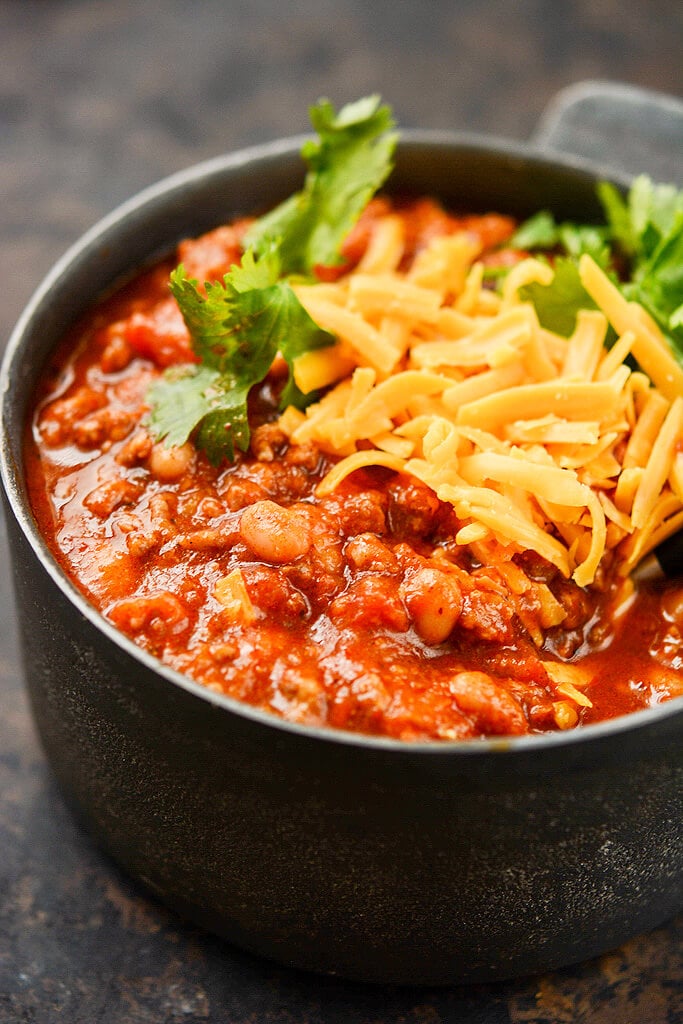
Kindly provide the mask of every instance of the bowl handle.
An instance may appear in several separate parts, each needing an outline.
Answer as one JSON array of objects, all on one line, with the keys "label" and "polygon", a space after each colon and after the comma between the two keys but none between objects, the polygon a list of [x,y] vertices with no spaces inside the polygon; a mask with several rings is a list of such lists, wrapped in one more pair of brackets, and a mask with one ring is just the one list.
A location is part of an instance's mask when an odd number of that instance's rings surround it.
[{"label": "bowl handle", "polygon": [[683,185],[683,102],[675,97],[618,82],[588,80],[572,85],[560,91],[547,106],[531,139],[532,143],[538,148],[587,158],[617,172],[633,175],[647,172],[654,180]]}]

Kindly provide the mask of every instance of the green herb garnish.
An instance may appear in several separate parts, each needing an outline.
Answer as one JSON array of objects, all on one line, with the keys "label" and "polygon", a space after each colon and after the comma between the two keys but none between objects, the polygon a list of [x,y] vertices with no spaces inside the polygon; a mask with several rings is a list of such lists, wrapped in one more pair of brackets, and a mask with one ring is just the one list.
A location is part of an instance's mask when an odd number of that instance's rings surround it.
[{"label": "green herb garnish", "polygon": [[570,336],[574,330],[579,309],[593,309],[597,308],[592,299],[583,286],[579,276],[578,263],[567,257],[556,259],[554,267],[555,272],[552,282],[547,286],[535,282],[524,286],[519,291],[520,297],[527,301],[531,301],[536,309],[539,321],[544,328],[566,337]]},{"label": "green herb garnish", "polygon": [[588,253],[601,265],[605,265],[609,257],[608,237],[609,228],[590,225],[579,225],[572,222],[558,223],[549,211],[540,211],[522,224],[517,230],[507,244],[514,248],[533,250],[552,250],[556,248],[568,255],[577,259],[584,253]]},{"label": "green herb garnish", "polygon": [[625,202],[614,187],[606,183],[601,186],[599,194],[608,215],[617,244],[632,260],[631,280],[621,286],[625,295],[644,306],[656,321],[669,340],[679,361],[683,364],[683,192],[670,185],[654,184],[647,176],[639,176],[634,181]]},{"label": "green herb garnish", "polygon": [[304,405],[307,398],[298,391],[292,373],[293,360],[299,355],[332,343],[335,339],[316,325],[299,301],[286,278],[291,275],[311,275],[317,265],[339,264],[341,244],[363,209],[390,172],[396,139],[390,110],[373,95],[342,108],[337,114],[329,101],[322,101],[309,112],[319,140],[306,142],[301,152],[309,167],[303,189],[259,220],[249,230],[241,266],[234,266],[221,282],[206,283],[203,295],[196,280],[188,278],[182,265],[171,274],[170,286],[185,321],[199,364],[171,368],[148,392],[151,409],[148,422],[152,436],[171,445],[183,444],[191,435],[213,463],[235,458],[235,448],[247,451],[250,436],[246,405],[251,388],[263,380],[279,351],[290,368],[289,379],[281,397],[282,404]]},{"label": "green herb garnish", "polygon": [[[635,179],[626,198],[610,183],[602,182],[598,187],[598,195],[604,210],[607,223],[605,227],[556,222],[550,213],[543,211],[522,224],[509,244],[546,253],[551,250],[558,252],[555,279],[547,286],[532,284],[519,289],[521,297],[533,302],[542,326],[567,336],[573,331],[578,310],[596,308],[579,280],[578,259],[584,253],[588,253],[609,272],[626,297],[640,303],[658,323],[679,361],[683,364],[683,192],[670,185],[656,185],[645,175]],[[613,266],[614,256],[623,258],[629,267],[629,280],[620,281]]]},{"label": "green herb garnish", "polygon": [[287,282],[280,278],[278,253],[273,250],[257,260],[250,251],[245,254],[241,266],[233,268],[222,283],[206,283],[206,298],[199,291],[197,281],[188,278],[182,265],[171,274],[170,286],[190,332],[194,351],[202,364],[170,369],[150,390],[151,405],[150,426],[155,435],[173,445],[183,444],[196,429],[196,443],[215,465],[224,457],[234,459],[235,448],[247,450],[250,435],[247,414],[248,395],[252,386],[264,379],[278,350],[290,366],[290,382],[286,389],[285,402],[297,404],[291,369],[295,356],[331,343],[334,339],[314,323]]},{"label": "green herb garnish", "polygon": [[277,243],[283,274],[311,274],[317,265],[334,265],[340,262],[339,250],[342,242],[371,198],[388,177],[398,135],[390,130],[394,124],[390,109],[380,105],[378,96],[371,96],[345,106],[337,115],[328,100],[311,109],[311,121],[320,138],[303,144],[302,155],[309,167],[303,190],[292,196],[256,222],[247,235],[245,243],[260,252]]}]

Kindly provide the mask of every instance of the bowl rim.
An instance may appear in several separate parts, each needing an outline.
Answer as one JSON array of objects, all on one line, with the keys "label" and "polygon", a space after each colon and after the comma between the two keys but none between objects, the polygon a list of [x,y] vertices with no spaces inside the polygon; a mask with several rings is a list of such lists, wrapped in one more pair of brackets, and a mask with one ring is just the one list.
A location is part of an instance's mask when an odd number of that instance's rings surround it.
[{"label": "bowl rim", "polygon": [[[208,178],[242,170],[246,166],[299,157],[300,147],[310,134],[284,137],[211,157],[164,177],[134,194],[95,222],[56,261],[33,292],[12,330],[0,367],[0,418],[3,427],[0,448],[0,476],[8,507],[44,569],[65,598],[98,631],[135,662],[219,712],[242,718],[278,733],[335,746],[422,757],[519,757],[548,750],[568,753],[598,744],[607,737],[621,737],[647,730],[669,720],[683,722],[683,697],[593,724],[566,731],[478,739],[410,741],[288,721],[268,711],[211,690],[146,652],[110,623],[80,591],[51,552],[38,527],[21,486],[22,474],[12,458],[5,423],[11,400],[11,376],[38,312],[43,308],[55,286],[66,283],[79,258],[114,235],[130,218],[154,205],[168,203],[175,194],[206,182]],[[599,162],[492,135],[462,131],[406,129],[400,134],[399,152],[427,146],[446,152],[455,149],[526,162],[550,170],[562,169],[595,179],[606,178],[625,190],[632,177]]]}]

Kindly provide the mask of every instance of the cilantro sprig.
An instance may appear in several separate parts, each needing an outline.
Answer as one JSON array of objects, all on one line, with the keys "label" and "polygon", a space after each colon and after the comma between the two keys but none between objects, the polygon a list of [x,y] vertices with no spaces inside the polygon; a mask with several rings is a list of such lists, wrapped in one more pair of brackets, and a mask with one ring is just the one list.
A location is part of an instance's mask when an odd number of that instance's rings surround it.
[{"label": "cilantro sprig", "polygon": [[392,130],[394,123],[389,107],[380,105],[379,96],[370,96],[343,107],[337,114],[329,101],[324,100],[310,111],[311,121],[319,139],[306,142],[301,153],[309,168],[303,188],[256,222],[246,236],[246,243],[260,253],[277,244],[284,274],[311,274],[317,265],[334,265],[340,262],[340,245],[373,195],[385,181],[391,169],[393,154],[398,136]]},{"label": "cilantro sprig", "polygon": [[627,297],[640,303],[650,312],[670,341],[679,360],[683,365],[683,190],[677,190],[673,185],[655,184],[645,175],[634,180],[626,201],[614,187],[607,183],[600,186],[599,194],[607,213],[617,244],[632,261],[631,280],[622,286]]},{"label": "cilantro sprig", "polygon": [[246,248],[240,266],[234,266],[221,282],[207,282],[203,293],[197,280],[188,277],[182,265],[172,272],[169,285],[184,319],[198,363],[172,368],[150,388],[148,427],[155,438],[173,446],[183,444],[190,436],[214,464],[234,459],[236,448],[246,452],[249,444],[248,401],[250,389],[264,379],[279,351],[289,366],[289,378],[281,397],[282,404],[304,405],[306,400],[295,384],[292,365],[297,356],[333,343],[334,337],[317,326],[296,297],[287,277],[312,275],[316,266],[339,264],[341,244],[374,193],[390,173],[396,140],[390,108],[381,105],[378,96],[370,96],[342,108],[338,113],[326,99],[309,111],[318,138],[304,144],[301,154],[309,166],[303,189],[254,223],[245,240]]},{"label": "cilantro sprig", "polygon": [[252,386],[264,379],[278,350],[290,366],[290,379],[284,398],[287,403],[296,403],[298,397],[291,373],[293,361],[299,354],[330,344],[333,338],[314,323],[287,282],[280,279],[278,253],[273,250],[259,259],[247,251],[240,266],[235,266],[222,282],[207,283],[205,297],[200,291],[197,281],[188,277],[182,264],[171,274],[170,288],[181,310],[192,339],[193,349],[202,363],[169,370],[152,388],[149,396],[151,404],[150,426],[155,435],[173,445],[183,444],[195,430],[195,440],[215,465],[223,458],[235,459],[235,447],[246,451],[250,436],[247,413],[248,394]]},{"label": "cilantro sprig", "polygon": [[[667,338],[675,355],[683,366],[683,192],[670,185],[654,184],[649,177],[643,175],[635,179],[625,199],[611,183],[603,182],[598,185],[598,197],[604,209],[606,224],[600,227],[556,222],[550,213],[542,211],[522,224],[509,244],[532,251],[556,251],[554,280],[547,286],[534,283],[520,289],[520,295],[534,303],[542,326],[567,336],[572,332],[578,311],[596,307],[579,280],[578,261],[583,252],[587,252],[609,273],[627,298],[639,302],[654,318]],[[621,281],[613,268],[615,255],[628,265],[628,278]]]}]

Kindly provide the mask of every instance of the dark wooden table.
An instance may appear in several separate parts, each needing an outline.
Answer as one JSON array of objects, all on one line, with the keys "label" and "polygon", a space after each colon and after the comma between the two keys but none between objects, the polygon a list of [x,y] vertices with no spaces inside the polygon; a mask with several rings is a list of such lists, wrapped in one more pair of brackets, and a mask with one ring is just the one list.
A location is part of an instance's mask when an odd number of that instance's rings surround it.
[{"label": "dark wooden table", "polygon": [[[525,139],[555,91],[582,78],[612,78],[679,95],[683,87],[683,12],[677,0],[453,0],[441,3],[370,0],[304,0],[287,4],[256,0],[51,0],[0,0],[0,231],[2,282],[0,346],[35,285],[57,256],[90,224],[129,195],[163,175],[225,150],[307,129],[306,106],[323,94],[340,103],[372,91],[381,91],[404,126],[469,129]],[[294,973],[254,958],[196,930],[153,902],[93,845],[67,812],[36,740],[22,687],[7,570],[0,572],[0,1022],[135,1024],[218,1022],[233,1024],[440,1024],[679,1024],[683,1019],[682,919],[670,922],[597,960],[540,977],[487,987],[428,990],[376,989]],[[5,532],[0,522],[0,565],[6,567]]]}]

